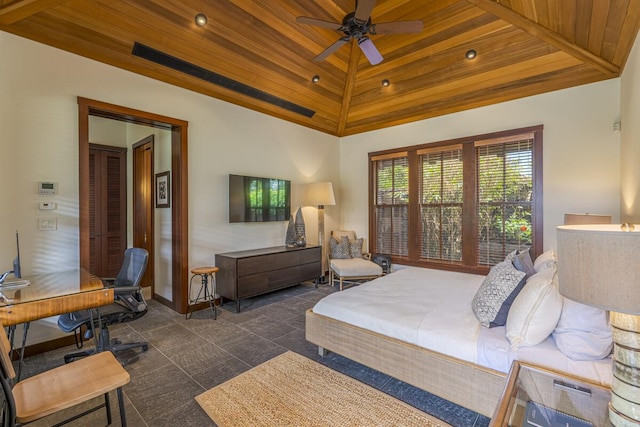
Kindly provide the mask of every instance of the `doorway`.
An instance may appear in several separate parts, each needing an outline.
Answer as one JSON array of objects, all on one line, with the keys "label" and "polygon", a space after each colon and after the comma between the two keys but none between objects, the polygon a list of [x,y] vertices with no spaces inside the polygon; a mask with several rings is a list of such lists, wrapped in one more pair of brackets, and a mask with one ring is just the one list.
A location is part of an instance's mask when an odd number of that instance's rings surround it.
[{"label": "doorway", "polygon": [[78,96],[79,128],[79,220],[80,267],[89,270],[90,260],[89,175],[89,116],[101,117],[171,131],[171,169],[172,173],[170,198],[171,204],[171,247],[170,251],[171,261],[171,296],[153,295],[156,300],[180,313],[186,313],[188,297],[188,195],[187,122],[177,119],[84,98]]}]

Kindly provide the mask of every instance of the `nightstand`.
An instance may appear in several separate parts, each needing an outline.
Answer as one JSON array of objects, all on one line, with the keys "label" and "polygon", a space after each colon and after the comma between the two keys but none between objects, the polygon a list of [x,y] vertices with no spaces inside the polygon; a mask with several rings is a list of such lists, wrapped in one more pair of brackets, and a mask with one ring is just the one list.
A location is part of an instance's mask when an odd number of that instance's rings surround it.
[{"label": "nightstand", "polygon": [[503,394],[489,426],[501,426],[561,427],[611,426],[608,414],[608,404],[611,398],[610,389],[604,386],[589,382],[567,374],[563,374],[521,362],[514,361],[511,368]]}]

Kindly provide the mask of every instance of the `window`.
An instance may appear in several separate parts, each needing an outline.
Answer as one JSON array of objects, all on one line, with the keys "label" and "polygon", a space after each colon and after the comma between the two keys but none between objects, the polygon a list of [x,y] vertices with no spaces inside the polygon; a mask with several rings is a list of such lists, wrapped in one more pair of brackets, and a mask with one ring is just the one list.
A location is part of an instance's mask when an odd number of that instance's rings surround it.
[{"label": "window", "polygon": [[483,272],[503,259],[511,251],[531,247],[533,257],[542,251],[542,126],[406,148],[396,151],[370,153],[371,183],[370,233],[373,252],[390,254],[395,262],[412,265],[453,269],[464,271]]},{"label": "window", "polygon": [[419,150],[419,166],[421,170],[419,182],[420,206],[421,248],[420,259],[453,261],[458,262],[462,260],[462,235],[463,197],[463,176],[462,145],[458,144],[450,147]]},{"label": "window", "polygon": [[387,156],[372,157],[375,165],[374,173],[375,177],[374,182],[376,189],[374,190],[375,200],[374,208],[375,212],[376,232],[373,236],[377,252],[407,256],[408,250],[409,187],[408,160],[406,153],[402,152]]}]

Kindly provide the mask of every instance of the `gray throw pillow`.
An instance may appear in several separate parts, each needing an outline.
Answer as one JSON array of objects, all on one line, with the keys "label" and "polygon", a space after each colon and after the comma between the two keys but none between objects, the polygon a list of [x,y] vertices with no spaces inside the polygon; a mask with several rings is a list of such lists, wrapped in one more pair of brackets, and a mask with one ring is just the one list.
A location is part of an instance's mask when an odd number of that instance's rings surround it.
[{"label": "gray throw pillow", "polygon": [[526,273],[526,279],[536,273],[533,262],[530,255],[529,249],[519,252],[512,260],[514,267],[519,270]]},{"label": "gray throw pillow", "polygon": [[494,266],[493,266],[476,293],[472,302],[472,310],[482,325],[486,327],[490,327],[491,322],[495,320],[503,304],[519,284],[525,278],[526,274],[516,269],[513,265],[511,261],[504,261]]},{"label": "gray throw pillow", "polygon": [[362,258],[363,256],[363,238],[359,238],[354,241],[350,243],[350,253],[352,258]]},{"label": "gray throw pillow", "polygon": [[351,253],[351,249],[348,237],[346,236],[341,236],[340,243],[333,237],[330,238],[330,258],[335,259],[348,259],[352,258]]}]

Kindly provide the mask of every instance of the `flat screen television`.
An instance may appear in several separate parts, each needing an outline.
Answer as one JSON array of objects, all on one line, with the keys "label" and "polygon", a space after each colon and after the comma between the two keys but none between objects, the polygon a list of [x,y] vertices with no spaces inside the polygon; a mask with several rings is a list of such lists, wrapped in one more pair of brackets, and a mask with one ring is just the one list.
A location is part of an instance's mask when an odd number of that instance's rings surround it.
[{"label": "flat screen television", "polygon": [[253,222],[285,221],[289,220],[291,208],[291,182],[287,180],[229,174],[229,223]]}]

